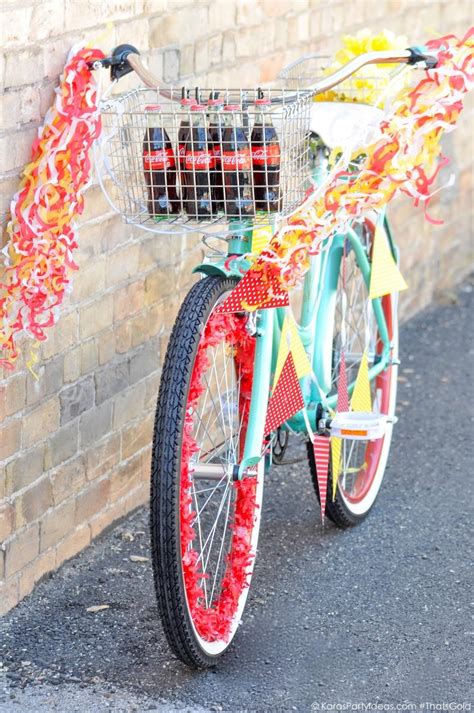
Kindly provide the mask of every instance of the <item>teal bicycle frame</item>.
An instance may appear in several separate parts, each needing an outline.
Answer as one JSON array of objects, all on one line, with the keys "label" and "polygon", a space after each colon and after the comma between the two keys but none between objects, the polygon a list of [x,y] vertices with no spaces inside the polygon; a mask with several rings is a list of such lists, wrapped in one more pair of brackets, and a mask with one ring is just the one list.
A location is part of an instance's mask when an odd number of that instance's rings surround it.
[{"label": "teal bicycle frame", "polygon": [[[328,395],[331,390],[331,378],[334,322],[338,281],[345,240],[347,250],[353,250],[364,280],[368,289],[370,282],[371,268],[366,250],[355,230],[350,227],[345,234],[336,234],[328,245],[324,245],[319,254],[312,256],[309,270],[305,275],[300,319],[298,330],[313,369],[313,377],[305,377],[300,381],[307,415],[312,429],[317,431],[317,418],[322,406],[327,412],[336,407],[337,395]],[[256,465],[261,459],[267,406],[272,376],[275,370],[282,328],[287,308],[259,309],[256,318],[256,344],[254,370],[249,419],[243,457],[239,469],[240,475],[249,467]],[[235,258],[230,261],[224,257],[207,261],[195,268],[194,272],[230,277],[241,276],[248,267],[247,261],[242,256],[250,252],[251,230],[249,235],[243,234],[229,239],[227,255]],[[371,381],[390,364],[391,343],[380,297],[372,300],[372,307],[383,348],[368,372]],[[298,433],[307,431],[306,420],[302,411],[287,421],[287,426]],[[395,250],[386,217],[382,213],[379,219],[383,222],[394,256]],[[353,392],[354,382],[348,385],[349,394]]]}]

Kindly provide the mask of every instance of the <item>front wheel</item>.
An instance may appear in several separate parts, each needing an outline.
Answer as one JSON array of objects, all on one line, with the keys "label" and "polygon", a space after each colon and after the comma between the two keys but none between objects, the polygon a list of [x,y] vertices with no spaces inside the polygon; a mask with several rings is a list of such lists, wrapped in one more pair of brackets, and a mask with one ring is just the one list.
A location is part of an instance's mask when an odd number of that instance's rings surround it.
[{"label": "front wheel", "polygon": [[[385,471],[391,443],[393,424],[388,422],[384,437],[371,441],[343,439],[340,445],[339,473],[334,472],[334,459],[330,458],[325,515],[338,526],[344,528],[357,524],[368,515],[380,490]],[[341,360],[341,334],[345,334],[345,355],[347,379],[348,384],[355,381],[364,351],[367,350],[369,369],[380,359],[383,349],[383,344],[375,318],[368,303],[368,289],[353,251],[349,249],[342,259],[337,289],[333,334],[332,377],[332,394],[336,393]],[[391,364],[370,382],[372,411],[393,417],[395,413],[398,369],[398,331],[397,294],[390,294],[380,300],[391,346]],[[372,249],[374,230],[371,224],[367,223],[362,228],[360,238],[370,258]],[[318,500],[320,500],[317,474],[313,448],[308,443],[308,456],[313,482]]]},{"label": "front wheel", "polygon": [[155,421],[151,489],[151,541],[155,583],[160,614],[168,642],[176,655],[185,663],[200,668],[212,666],[228,647],[236,632],[246,601],[254,564],[259,529],[263,487],[263,461],[240,480],[236,479],[246,433],[254,364],[255,339],[247,333],[245,314],[221,315],[214,310],[237,284],[232,279],[211,277],[201,280],[191,289],[181,308],[173,329],[163,368]]}]

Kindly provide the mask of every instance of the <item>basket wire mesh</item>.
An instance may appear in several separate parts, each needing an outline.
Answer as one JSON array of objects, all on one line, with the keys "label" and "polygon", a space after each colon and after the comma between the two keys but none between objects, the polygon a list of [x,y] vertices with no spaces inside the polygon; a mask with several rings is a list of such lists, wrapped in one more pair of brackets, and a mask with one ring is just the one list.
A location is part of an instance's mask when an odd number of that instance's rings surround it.
[{"label": "basket wire mesh", "polygon": [[151,89],[141,88],[103,101],[101,107],[103,130],[96,162],[100,181],[105,190],[104,177],[109,176],[114,188],[106,191],[113,205],[126,221],[156,232],[169,233],[200,229],[218,235],[234,234],[248,230],[255,226],[274,225],[279,217],[291,214],[304,199],[310,184],[309,136],[311,92],[265,89],[262,102],[262,90],[200,89],[200,97],[212,97],[197,109],[181,101],[183,90],[170,88],[166,98]]}]

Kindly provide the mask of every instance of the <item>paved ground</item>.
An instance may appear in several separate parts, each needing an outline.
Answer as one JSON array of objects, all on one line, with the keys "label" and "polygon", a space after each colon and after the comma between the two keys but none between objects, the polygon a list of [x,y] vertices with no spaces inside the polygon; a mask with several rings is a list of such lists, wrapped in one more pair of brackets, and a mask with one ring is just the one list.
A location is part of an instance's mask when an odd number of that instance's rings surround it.
[{"label": "paved ground", "polygon": [[[44,583],[1,622],[0,649],[5,690],[0,696],[1,712],[59,711],[64,712],[207,710],[307,711],[325,703],[468,702],[468,646],[474,634],[469,616],[468,532],[472,511],[468,478],[473,469],[472,440],[473,401],[472,374],[473,339],[472,334],[473,292],[468,284],[460,291],[458,304],[438,306],[413,319],[402,331],[402,364],[399,400],[401,411],[385,485],[375,510],[362,526],[345,532],[321,525],[305,462],[274,469],[267,485],[259,556],[247,612],[235,645],[215,672],[196,673],[185,668],[169,653],[156,614],[150,564],[130,561],[130,555],[148,555],[147,511],[136,512]],[[108,604],[110,608],[94,614],[86,613],[87,606]]]}]

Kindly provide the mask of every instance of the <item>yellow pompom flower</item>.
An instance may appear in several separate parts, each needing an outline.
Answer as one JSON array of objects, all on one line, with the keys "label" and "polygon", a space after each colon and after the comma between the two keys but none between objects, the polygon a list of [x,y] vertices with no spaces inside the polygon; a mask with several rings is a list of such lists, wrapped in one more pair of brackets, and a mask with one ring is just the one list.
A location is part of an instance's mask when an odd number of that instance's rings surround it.
[{"label": "yellow pompom flower", "polygon": [[[361,69],[355,77],[345,81],[336,88],[316,96],[314,101],[341,101],[358,102],[377,105],[380,96],[390,80],[393,65],[385,64],[370,65]],[[377,34],[373,34],[369,28],[361,29],[356,35],[344,35],[342,39],[342,47],[336,52],[334,62],[324,70],[324,75],[332,74],[357,56],[366,52],[396,49],[404,49],[409,45],[406,36],[397,36],[389,30],[384,30]]]}]

